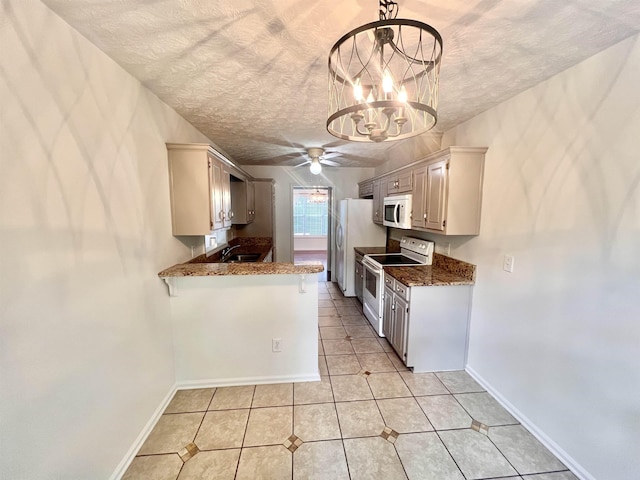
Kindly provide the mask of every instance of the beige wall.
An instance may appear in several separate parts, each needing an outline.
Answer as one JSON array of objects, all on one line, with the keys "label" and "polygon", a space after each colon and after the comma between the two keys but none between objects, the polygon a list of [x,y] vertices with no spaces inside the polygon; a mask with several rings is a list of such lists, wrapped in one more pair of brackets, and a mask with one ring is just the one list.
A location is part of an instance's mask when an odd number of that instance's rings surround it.
[{"label": "beige wall", "polygon": [[0,445],[0,477],[10,479],[108,479],[175,384],[167,289],[156,272],[190,257],[190,248],[171,236],[166,142],[207,142],[206,138],[38,1],[29,0],[0,2],[0,173]]},{"label": "beige wall", "polygon": [[[452,255],[479,265],[472,307],[469,367],[533,424],[534,429],[565,452],[585,479],[630,480],[640,471],[640,400],[640,162],[638,152],[640,125],[640,38],[635,36],[445,133],[443,147],[451,145],[487,146],[481,233],[478,237],[447,238],[435,235],[430,237],[440,243],[452,242]],[[503,254],[515,255],[515,271],[510,274],[502,271]]]},{"label": "beige wall", "polygon": [[375,168],[375,175],[381,175],[424,157],[441,149],[442,133],[434,132],[429,133],[414,137],[408,139],[397,143],[392,143],[386,155],[387,158],[385,162]]}]

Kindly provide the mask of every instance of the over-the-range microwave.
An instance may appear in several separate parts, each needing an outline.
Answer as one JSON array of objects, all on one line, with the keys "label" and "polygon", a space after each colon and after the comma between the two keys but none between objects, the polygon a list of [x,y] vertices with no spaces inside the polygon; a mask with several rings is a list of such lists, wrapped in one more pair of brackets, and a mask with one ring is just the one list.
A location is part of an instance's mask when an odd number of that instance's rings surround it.
[{"label": "over-the-range microwave", "polygon": [[412,196],[410,193],[405,195],[398,195],[386,197],[383,200],[383,225],[401,229],[411,229]]}]

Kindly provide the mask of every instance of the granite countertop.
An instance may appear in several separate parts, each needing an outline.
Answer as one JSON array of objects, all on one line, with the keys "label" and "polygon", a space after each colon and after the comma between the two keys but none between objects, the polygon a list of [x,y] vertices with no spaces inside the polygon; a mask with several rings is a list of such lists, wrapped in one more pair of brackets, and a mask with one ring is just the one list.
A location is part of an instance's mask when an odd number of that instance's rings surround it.
[{"label": "granite countertop", "polygon": [[296,264],[290,263],[268,262],[263,261],[272,249],[272,239],[268,237],[239,237],[229,241],[229,246],[240,245],[233,250],[232,254],[261,253],[257,262],[229,263],[220,263],[222,252],[218,251],[208,257],[203,254],[184,263],[175,265],[160,272],[158,276],[162,278],[175,277],[202,276],[256,275],[310,274],[323,272],[324,268],[321,262],[300,262]]},{"label": "granite countertop", "polygon": [[321,262],[308,262],[296,264],[291,263],[269,262],[252,262],[250,263],[189,263],[179,264],[164,270],[157,275],[162,278],[171,277],[206,276],[252,275],[271,275],[302,274],[321,273],[324,268]]},{"label": "granite countertop", "polygon": [[378,254],[382,254],[387,253],[387,251],[386,247],[354,247],[355,252],[361,254],[359,255]]},{"label": "granite countertop", "polygon": [[[232,251],[232,255],[239,254],[259,253],[261,255],[256,262],[262,262],[272,249],[272,241],[271,237],[237,237],[228,243],[229,247],[237,247]],[[218,263],[221,261],[222,253],[222,249],[207,257],[205,254],[200,255],[184,263],[190,264],[205,263]]]},{"label": "granite countertop", "polygon": [[463,285],[475,285],[475,278],[476,266],[441,254],[434,253],[434,260],[432,265],[391,267],[384,267],[384,272],[403,284],[409,287],[418,286],[440,286]]}]

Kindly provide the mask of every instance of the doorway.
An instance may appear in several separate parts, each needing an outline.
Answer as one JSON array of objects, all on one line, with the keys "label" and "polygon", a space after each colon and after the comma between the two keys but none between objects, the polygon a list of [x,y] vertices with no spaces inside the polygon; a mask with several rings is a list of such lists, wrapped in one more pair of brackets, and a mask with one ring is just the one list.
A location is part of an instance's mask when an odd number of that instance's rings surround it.
[{"label": "doorway", "polygon": [[330,263],[330,250],[331,224],[330,220],[331,204],[331,187],[293,187],[292,204],[293,217],[292,222],[292,246],[294,263],[309,261],[323,262],[324,270],[318,277],[318,281],[330,281],[330,273],[328,267]]}]

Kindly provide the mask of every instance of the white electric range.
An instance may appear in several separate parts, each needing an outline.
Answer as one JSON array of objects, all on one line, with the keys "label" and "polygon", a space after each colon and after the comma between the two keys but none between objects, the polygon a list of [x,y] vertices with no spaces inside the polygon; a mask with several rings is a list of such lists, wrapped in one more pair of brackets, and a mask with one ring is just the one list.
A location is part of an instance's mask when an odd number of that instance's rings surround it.
[{"label": "white electric range", "polygon": [[400,253],[373,254],[365,255],[363,259],[364,273],[363,298],[363,312],[379,336],[384,337],[382,326],[383,314],[384,266],[408,266],[431,265],[433,260],[434,243],[429,241],[411,237],[402,237],[400,244],[401,248]]}]

